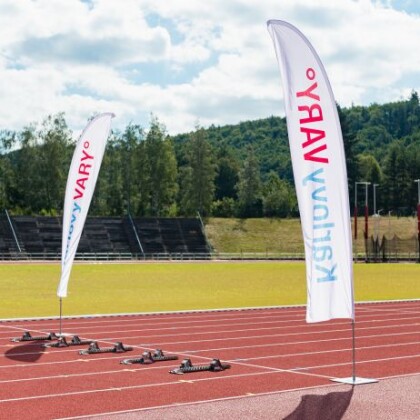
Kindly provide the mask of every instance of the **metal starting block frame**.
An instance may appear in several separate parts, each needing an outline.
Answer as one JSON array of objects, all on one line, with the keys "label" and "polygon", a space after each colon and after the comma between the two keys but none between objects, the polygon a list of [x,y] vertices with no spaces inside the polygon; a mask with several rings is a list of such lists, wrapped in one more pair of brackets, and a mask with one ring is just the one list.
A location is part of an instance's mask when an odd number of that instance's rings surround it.
[{"label": "metal starting block frame", "polygon": [[89,340],[81,340],[77,335],[73,336],[70,342],[68,342],[64,336],[62,336],[58,337],[58,339],[57,343],[49,344],[44,344],[43,347],[50,348],[54,347],[55,348],[59,348],[73,346],[89,344],[93,341]]},{"label": "metal starting block frame", "polygon": [[143,353],[141,358],[123,359],[125,360],[120,361],[120,364],[133,364],[137,363],[142,364],[151,364],[160,361],[177,360],[179,356],[173,355],[164,355],[163,351],[160,349],[156,349],[153,355],[150,351],[146,351]]},{"label": "metal starting block frame", "polygon": [[13,342],[19,342],[34,341],[57,340],[60,338],[53,332],[49,333],[49,335],[45,336],[31,336],[30,332],[24,332],[22,336],[22,337],[11,338],[10,341]]},{"label": "metal starting block frame", "polygon": [[134,350],[133,349],[133,347],[125,346],[124,346],[122,342],[118,342],[112,347],[104,348],[100,348],[97,342],[90,342],[88,349],[79,351],[79,354],[84,355],[102,353],[121,353]]},{"label": "metal starting block frame", "polygon": [[203,365],[193,366],[190,359],[184,359],[181,364],[179,368],[170,371],[169,373],[174,374],[182,374],[195,372],[206,371],[219,372],[230,368],[231,364],[221,363],[219,359],[213,359],[209,365]]}]

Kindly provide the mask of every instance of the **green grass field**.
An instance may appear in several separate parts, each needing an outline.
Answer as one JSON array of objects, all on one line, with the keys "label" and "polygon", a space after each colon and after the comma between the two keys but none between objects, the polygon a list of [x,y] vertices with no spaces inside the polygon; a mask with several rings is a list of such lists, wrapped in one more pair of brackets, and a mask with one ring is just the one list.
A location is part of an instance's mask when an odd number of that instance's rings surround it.
[{"label": "green grass field", "polygon": [[[236,262],[230,263],[208,262],[192,263],[89,264],[76,264],[73,269],[69,285],[69,296],[63,299],[63,315],[125,313],[230,308],[304,304],[306,300],[305,268],[303,262]],[[8,265],[0,265],[0,292],[2,303],[0,310],[0,319],[26,317],[57,316],[59,309],[59,303],[56,293],[60,272],[60,264],[28,264]],[[402,299],[416,299],[420,297],[420,264],[355,264],[355,301]]]}]

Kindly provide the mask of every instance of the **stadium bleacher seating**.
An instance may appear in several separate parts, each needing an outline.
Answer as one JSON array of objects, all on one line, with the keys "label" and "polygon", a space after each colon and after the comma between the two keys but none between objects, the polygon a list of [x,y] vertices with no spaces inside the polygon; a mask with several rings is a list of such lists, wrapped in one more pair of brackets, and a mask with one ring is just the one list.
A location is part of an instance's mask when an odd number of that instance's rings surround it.
[{"label": "stadium bleacher seating", "polygon": [[19,251],[18,247],[8,220],[5,214],[0,215],[0,259],[4,256],[8,259],[17,255]]},{"label": "stadium bleacher seating", "polygon": [[[169,255],[198,254],[209,255],[209,248],[199,219],[169,218],[139,218],[131,219],[127,217],[88,217],[86,221],[77,252],[76,258],[89,254],[105,254],[110,258],[146,258],[164,254]],[[61,245],[62,225],[60,217],[29,216],[10,216],[21,249],[20,253],[7,219],[3,214],[0,218],[0,258],[5,259],[14,257],[33,258],[59,259],[61,254]]]}]

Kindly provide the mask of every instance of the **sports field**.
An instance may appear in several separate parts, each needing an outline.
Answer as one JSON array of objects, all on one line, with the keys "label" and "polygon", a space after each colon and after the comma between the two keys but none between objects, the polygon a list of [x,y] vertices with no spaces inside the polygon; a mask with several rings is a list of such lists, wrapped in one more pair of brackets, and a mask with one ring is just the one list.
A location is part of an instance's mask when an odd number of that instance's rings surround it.
[{"label": "sports field", "polygon": [[[76,264],[73,269],[69,285],[69,296],[63,300],[63,315],[133,313],[230,308],[238,308],[306,304],[305,265],[301,262],[215,262],[175,263],[142,263],[135,264]],[[0,319],[57,316],[59,308],[56,293],[60,272],[60,264],[2,264],[0,268],[0,294],[2,298],[0,309]],[[420,264],[354,264],[355,290],[356,302],[369,301],[416,299],[420,298]]]},{"label": "sports field", "polygon": [[[147,263],[125,264],[75,264],[70,281],[68,297],[64,299],[64,315],[139,313],[123,316],[74,317],[63,321],[64,346],[57,346],[58,321],[48,317],[58,315],[58,300],[56,294],[60,268],[59,264],[0,264],[0,291],[2,298],[0,313],[0,372],[1,376],[0,411],[5,418],[52,419],[195,419],[282,418],[286,419],[329,418],[416,419],[416,390],[419,384],[419,354],[420,264],[355,264],[355,296],[357,302],[392,300],[396,302],[362,303],[356,305],[356,341],[352,339],[349,319],[337,319],[322,323],[306,324],[304,306],[281,307],[306,303],[305,267],[303,262],[239,262]],[[355,349],[358,377],[376,379],[380,382],[357,387],[335,383],[332,379],[349,377],[352,371],[352,353]],[[186,360],[197,370],[176,375]],[[260,307],[260,309],[207,311],[204,309]],[[215,362],[230,369],[211,370],[210,364]],[[153,359],[158,350],[163,352],[167,359]],[[86,353],[94,343],[98,352]],[[45,317],[33,320],[5,318],[28,318]],[[23,338],[30,331],[30,340]]]}]

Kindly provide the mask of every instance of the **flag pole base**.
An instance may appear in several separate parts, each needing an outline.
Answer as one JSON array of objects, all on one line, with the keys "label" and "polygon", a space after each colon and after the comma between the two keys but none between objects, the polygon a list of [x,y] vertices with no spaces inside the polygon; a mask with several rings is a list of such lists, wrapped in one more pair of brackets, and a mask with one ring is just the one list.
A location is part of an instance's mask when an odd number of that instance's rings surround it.
[{"label": "flag pole base", "polygon": [[357,385],[368,384],[376,383],[379,381],[376,379],[365,378],[357,377],[348,377],[346,378],[335,378],[331,379],[331,381],[341,383],[353,385]]}]

